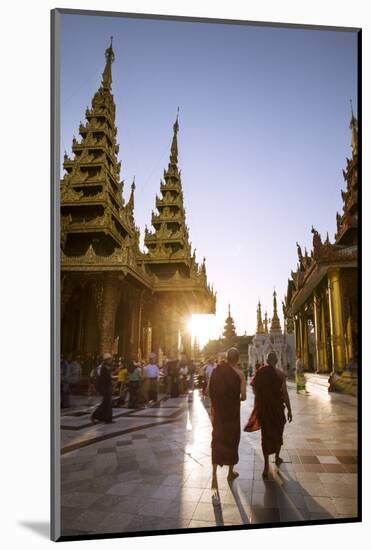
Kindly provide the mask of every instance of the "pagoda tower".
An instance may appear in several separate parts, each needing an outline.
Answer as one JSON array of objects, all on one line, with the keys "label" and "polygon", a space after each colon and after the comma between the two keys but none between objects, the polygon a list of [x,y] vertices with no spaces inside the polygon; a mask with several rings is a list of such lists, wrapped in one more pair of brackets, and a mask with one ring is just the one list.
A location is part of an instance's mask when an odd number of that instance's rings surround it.
[{"label": "pagoda tower", "polygon": [[67,256],[83,256],[87,251],[98,256],[107,256],[113,253],[115,249],[119,249],[135,242],[139,244],[139,232],[134,224],[133,214],[135,186],[133,182],[129,203],[125,206],[123,196],[123,183],[120,179],[121,164],[117,157],[119,146],[116,141],[117,129],[115,125],[115,104],[111,89],[112,81],[112,65],[115,59],[112,42],[105,52],[106,61],[100,87],[92,99],[91,108],[87,108],[85,114],[86,122],[79,126],[80,141],[73,137],[72,144],[73,157],[71,159],[65,152],[63,165],[65,174],[61,182],[61,242],[63,253]]},{"label": "pagoda tower", "polygon": [[135,181],[131,187],[130,197],[126,205],[123,196],[123,183],[120,179],[121,164],[118,159],[117,129],[115,123],[115,104],[112,92],[112,65],[115,59],[112,42],[105,51],[105,63],[100,85],[85,113],[86,121],[79,126],[80,139],[72,138],[72,158],[65,153],[63,165],[65,172],[60,184],[61,222],[61,308],[62,352],[67,353],[78,350],[81,355],[106,352],[124,354],[138,351],[142,332],[140,328],[142,304],[145,289],[150,294],[151,280],[143,266],[143,254],[139,249],[139,231],[134,222],[134,203]]},{"label": "pagoda tower", "polygon": [[64,155],[64,176],[60,183],[61,215],[61,346],[63,353],[79,352],[81,356],[100,355],[107,352],[129,357],[134,354],[139,357],[153,351],[175,357],[183,348],[190,357],[191,347],[188,323],[192,313],[215,313],[216,295],[207,280],[205,257],[201,265],[197,263],[195,253],[191,251],[186,224],[180,173],[178,166],[178,116],[174,124],[169,164],[161,184],[161,198],[156,197],[157,214],[152,214],[153,234],[146,231],[145,242],[148,252],[141,251],[139,245],[139,231],[134,221],[135,180],[133,180],[128,201],[123,198],[123,183],[120,179],[121,164],[118,158],[117,130],[115,124],[115,104],[112,92],[112,66],[115,56],[111,42],[105,53],[105,63],[100,85],[85,113],[86,120],[79,127],[80,139],[72,139],[72,156]]},{"label": "pagoda tower", "polygon": [[273,298],[273,315],[271,323],[270,332],[277,332],[282,333],[280,322],[277,311],[277,305],[276,292],[274,289]]},{"label": "pagoda tower", "polygon": [[259,300],[258,304],[257,313],[257,323],[256,334],[263,334],[265,333],[262,319],[261,304]]},{"label": "pagoda tower", "polygon": [[228,306],[228,316],[226,319],[223,333],[223,337],[229,340],[235,337],[236,337],[236,333],[234,321],[232,317],[231,318],[230,303]]},{"label": "pagoda tower", "polygon": [[341,191],[343,202],[343,212],[340,216],[338,212],[336,216],[337,222],[337,231],[335,235],[335,243],[338,245],[344,245],[353,246],[357,244],[358,214],[358,176],[357,172],[358,162],[358,123],[351,108],[351,119],[349,127],[351,131],[351,137],[352,159],[346,159],[347,163],[346,170],[343,170],[343,176],[346,183],[346,191]]},{"label": "pagoda tower", "polygon": [[158,266],[155,272],[161,273],[161,264],[174,264],[173,273],[177,270],[188,275],[192,261],[188,230],[186,224],[180,171],[178,167],[178,149],[177,136],[179,128],[178,115],[173,126],[173,135],[168,166],[167,170],[164,170],[164,180],[160,184],[160,190],[161,196],[156,196],[156,213],[152,211],[151,221],[154,231],[150,231],[146,228],[144,241],[148,251],[148,257],[147,262]]},{"label": "pagoda tower", "polygon": [[159,346],[166,351],[168,356],[175,357],[179,355],[179,349],[183,348],[187,356],[191,355],[192,349],[188,326],[190,317],[194,313],[215,313],[216,295],[207,282],[206,265],[206,259],[199,265],[196,259],[195,250],[191,254],[191,249],[184,205],[181,177],[181,173],[178,166],[178,141],[179,121],[177,115],[173,128],[173,133],[168,166],[163,175],[163,179],[160,183],[160,196],[155,196],[156,212],[152,212],[151,223],[153,228],[151,232],[146,226],[144,242],[148,251],[144,258],[147,271],[152,275],[157,302],[153,325],[154,343],[155,349]]}]

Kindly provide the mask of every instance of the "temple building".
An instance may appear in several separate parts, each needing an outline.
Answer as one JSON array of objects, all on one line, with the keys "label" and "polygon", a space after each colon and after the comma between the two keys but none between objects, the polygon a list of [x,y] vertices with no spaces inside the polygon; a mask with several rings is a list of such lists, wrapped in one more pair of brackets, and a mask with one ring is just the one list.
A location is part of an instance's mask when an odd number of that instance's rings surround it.
[{"label": "temple building", "polygon": [[292,325],[285,323],[284,331],[282,331],[281,325],[277,309],[277,298],[276,291],[273,292],[273,315],[270,321],[270,327],[268,330],[268,321],[267,312],[265,312],[265,317],[263,322],[260,300],[258,303],[256,332],[248,349],[248,367],[253,369],[257,364],[261,365],[265,364],[268,355],[270,351],[275,351],[278,360],[277,367],[284,371],[287,375],[290,373],[295,362],[295,345]]},{"label": "temple building", "polygon": [[128,202],[123,197],[124,183],[120,179],[121,164],[118,159],[117,129],[115,125],[115,104],[112,92],[112,65],[115,59],[112,44],[105,51],[106,60],[101,84],[85,114],[86,122],[79,127],[80,140],[73,137],[72,144],[73,159],[64,154],[64,174],[60,188],[61,216],[61,352],[65,354],[77,352],[84,356],[109,352],[125,357],[136,356],[147,356],[150,351],[162,352],[169,357],[176,357],[180,349],[191,355],[191,338],[187,326],[192,313],[215,313],[216,296],[207,281],[205,258],[200,266],[191,248],[183,203],[181,175],[178,165],[178,116],[174,125],[169,164],[160,183],[160,195],[155,198],[156,212],[152,214],[152,232],[146,229],[144,241],[147,251],[140,250],[140,229],[135,225],[134,212],[136,182],[132,183]]},{"label": "temple building", "polygon": [[[358,305],[357,301],[358,263],[358,174],[358,134],[357,121],[352,111],[350,126],[352,157],[348,159],[343,175],[347,190],[341,192],[343,203],[343,210],[341,214],[337,213],[337,229],[334,242],[330,242],[329,236],[323,241],[318,231],[312,226],[313,242],[313,249],[309,255],[305,249],[304,255],[297,242],[298,262],[296,270],[291,272],[285,300],[285,317],[295,324],[296,349],[301,353],[305,369],[318,373],[331,374],[331,385],[335,388],[353,392],[356,385],[356,366],[358,358]],[[311,339],[314,343],[313,355],[311,351]]]}]

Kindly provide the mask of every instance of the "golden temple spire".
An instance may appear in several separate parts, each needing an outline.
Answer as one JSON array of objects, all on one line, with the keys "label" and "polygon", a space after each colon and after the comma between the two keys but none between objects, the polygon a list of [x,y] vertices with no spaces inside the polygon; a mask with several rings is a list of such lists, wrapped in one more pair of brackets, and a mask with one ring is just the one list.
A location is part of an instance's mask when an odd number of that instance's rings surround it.
[{"label": "golden temple spire", "polygon": [[112,75],[111,68],[113,61],[114,63],[115,58],[112,46],[113,36],[111,36],[111,40],[109,48],[106,49],[105,54],[106,59],[106,63],[102,76],[102,84],[103,88],[110,89],[111,89],[112,79]]},{"label": "golden temple spire", "polygon": [[177,135],[179,128],[179,124],[178,120],[179,114],[179,106],[177,109],[177,115],[176,120],[173,126],[173,137],[171,146],[170,163],[172,165],[177,165],[178,161],[178,152]]},{"label": "golden temple spire", "polygon": [[268,334],[268,321],[267,310],[265,313],[264,320],[263,325],[264,323],[264,333],[267,334]]},{"label": "golden temple spire", "polygon": [[350,100],[351,106],[351,119],[349,128],[351,129],[352,133],[351,147],[352,147],[353,156],[356,156],[358,153],[358,125],[357,120],[354,115],[353,110],[352,100]]},{"label": "golden temple spire", "polygon": [[136,188],[135,181],[135,177],[134,175],[133,180],[131,187],[131,192],[130,197],[128,203],[129,208],[133,210],[134,208],[134,192]]},{"label": "golden temple spire", "polygon": [[274,289],[273,298],[273,315],[271,323],[271,327],[270,330],[277,331],[281,331],[280,321],[278,316],[277,309],[277,301],[276,297],[277,295],[275,290]]},{"label": "golden temple spire", "polygon": [[256,334],[264,334],[264,328],[262,320],[261,306],[260,299],[258,303],[257,314],[257,323]]}]

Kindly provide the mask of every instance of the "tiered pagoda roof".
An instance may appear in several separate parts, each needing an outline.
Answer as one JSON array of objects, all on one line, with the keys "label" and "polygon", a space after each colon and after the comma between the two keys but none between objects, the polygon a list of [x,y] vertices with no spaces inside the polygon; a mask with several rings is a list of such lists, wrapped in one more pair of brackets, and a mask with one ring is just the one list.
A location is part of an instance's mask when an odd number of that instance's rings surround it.
[{"label": "tiered pagoda roof", "polygon": [[125,205],[123,197],[123,183],[120,179],[121,164],[117,157],[119,146],[116,141],[117,129],[115,125],[115,103],[111,92],[112,76],[111,68],[114,61],[112,42],[105,52],[106,62],[100,87],[92,99],[91,107],[86,110],[86,122],[79,127],[80,141],[73,137],[72,146],[73,157],[71,158],[65,153],[63,166],[66,172],[61,182],[61,235],[63,253],[68,257],[82,256],[87,254],[107,257],[130,245],[138,249],[139,239],[139,230],[135,227],[133,214],[135,186],[133,182],[129,201]]},{"label": "tiered pagoda roof", "polygon": [[186,224],[180,171],[178,167],[178,152],[177,135],[179,128],[178,116],[173,126],[173,137],[171,147],[168,169],[164,171],[164,182],[161,181],[160,188],[161,196],[156,196],[156,203],[157,213],[152,212],[152,217],[151,222],[154,229],[151,233],[146,227],[145,236],[145,244],[148,250],[148,261],[154,263],[184,263],[189,267],[192,261],[188,230]]},{"label": "tiered pagoda roof", "polygon": [[223,334],[224,338],[228,339],[228,340],[233,338],[236,337],[236,331],[234,321],[231,315],[230,306],[229,304],[228,306],[228,315],[226,319]]},{"label": "tiered pagoda roof", "polygon": [[343,202],[343,214],[337,213],[337,231],[335,235],[335,243],[341,245],[349,245],[356,244],[357,240],[358,216],[358,175],[357,171],[358,163],[358,127],[357,122],[352,109],[352,115],[350,124],[350,128],[352,133],[352,158],[347,160],[346,170],[343,170],[343,176],[346,183],[346,191],[341,191]]},{"label": "tiered pagoda roof", "polygon": [[277,307],[277,295],[275,290],[274,289],[273,296],[273,316],[271,321],[270,332],[281,332],[281,329],[280,320],[278,316]]},{"label": "tiered pagoda roof", "polygon": [[295,309],[307,299],[313,290],[326,273],[329,267],[356,267],[358,254],[357,240],[358,222],[358,175],[357,171],[358,163],[358,129],[357,120],[352,112],[350,126],[352,137],[351,145],[352,149],[352,158],[347,160],[346,170],[343,170],[343,176],[348,190],[341,192],[343,203],[343,215],[337,214],[337,231],[335,235],[335,242],[331,243],[328,233],[324,242],[318,231],[312,225],[313,243],[313,249],[309,255],[305,248],[304,255],[300,246],[297,242],[298,263],[296,271],[291,271],[291,276],[288,282],[287,294],[285,298],[285,317],[290,317]]},{"label": "tiered pagoda roof", "polygon": [[153,232],[145,231],[145,243],[148,253],[141,251],[139,245],[139,230],[134,221],[134,203],[135,181],[131,185],[130,199],[126,203],[123,197],[124,182],[120,180],[121,163],[118,159],[117,129],[115,125],[115,104],[112,92],[112,65],[115,58],[112,42],[105,52],[105,65],[100,86],[92,100],[91,107],[86,109],[86,121],[79,126],[80,139],[73,138],[71,159],[65,152],[63,165],[65,172],[60,188],[61,210],[61,270],[74,271],[122,271],[130,274],[153,292],[173,291],[186,292],[192,297],[196,312],[215,313],[216,295],[207,281],[205,257],[201,265],[197,264],[195,251],[192,255],[186,223],[180,172],[178,168],[178,150],[177,135],[179,128],[178,116],[174,125],[169,164],[160,187],[161,196],[156,198],[157,213],[152,213]]}]

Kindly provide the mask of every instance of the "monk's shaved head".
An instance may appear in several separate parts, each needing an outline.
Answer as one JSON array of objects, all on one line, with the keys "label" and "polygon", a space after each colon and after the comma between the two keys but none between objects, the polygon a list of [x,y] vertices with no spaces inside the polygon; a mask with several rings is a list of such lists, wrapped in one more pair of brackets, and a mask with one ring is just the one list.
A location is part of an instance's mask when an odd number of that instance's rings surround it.
[{"label": "monk's shaved head", "polygon": [[270,351],[267,357],[267,363],[271,366],[275,367],[278,361],[278,359],[276,354],[274,351]]},{"label": "monk's shaved head", "polygon": [[239,357],[239,352],[237,348],[233,347],[229,349],[227,353],[227,361],[232,364],[234,364],[238,363]]}]

